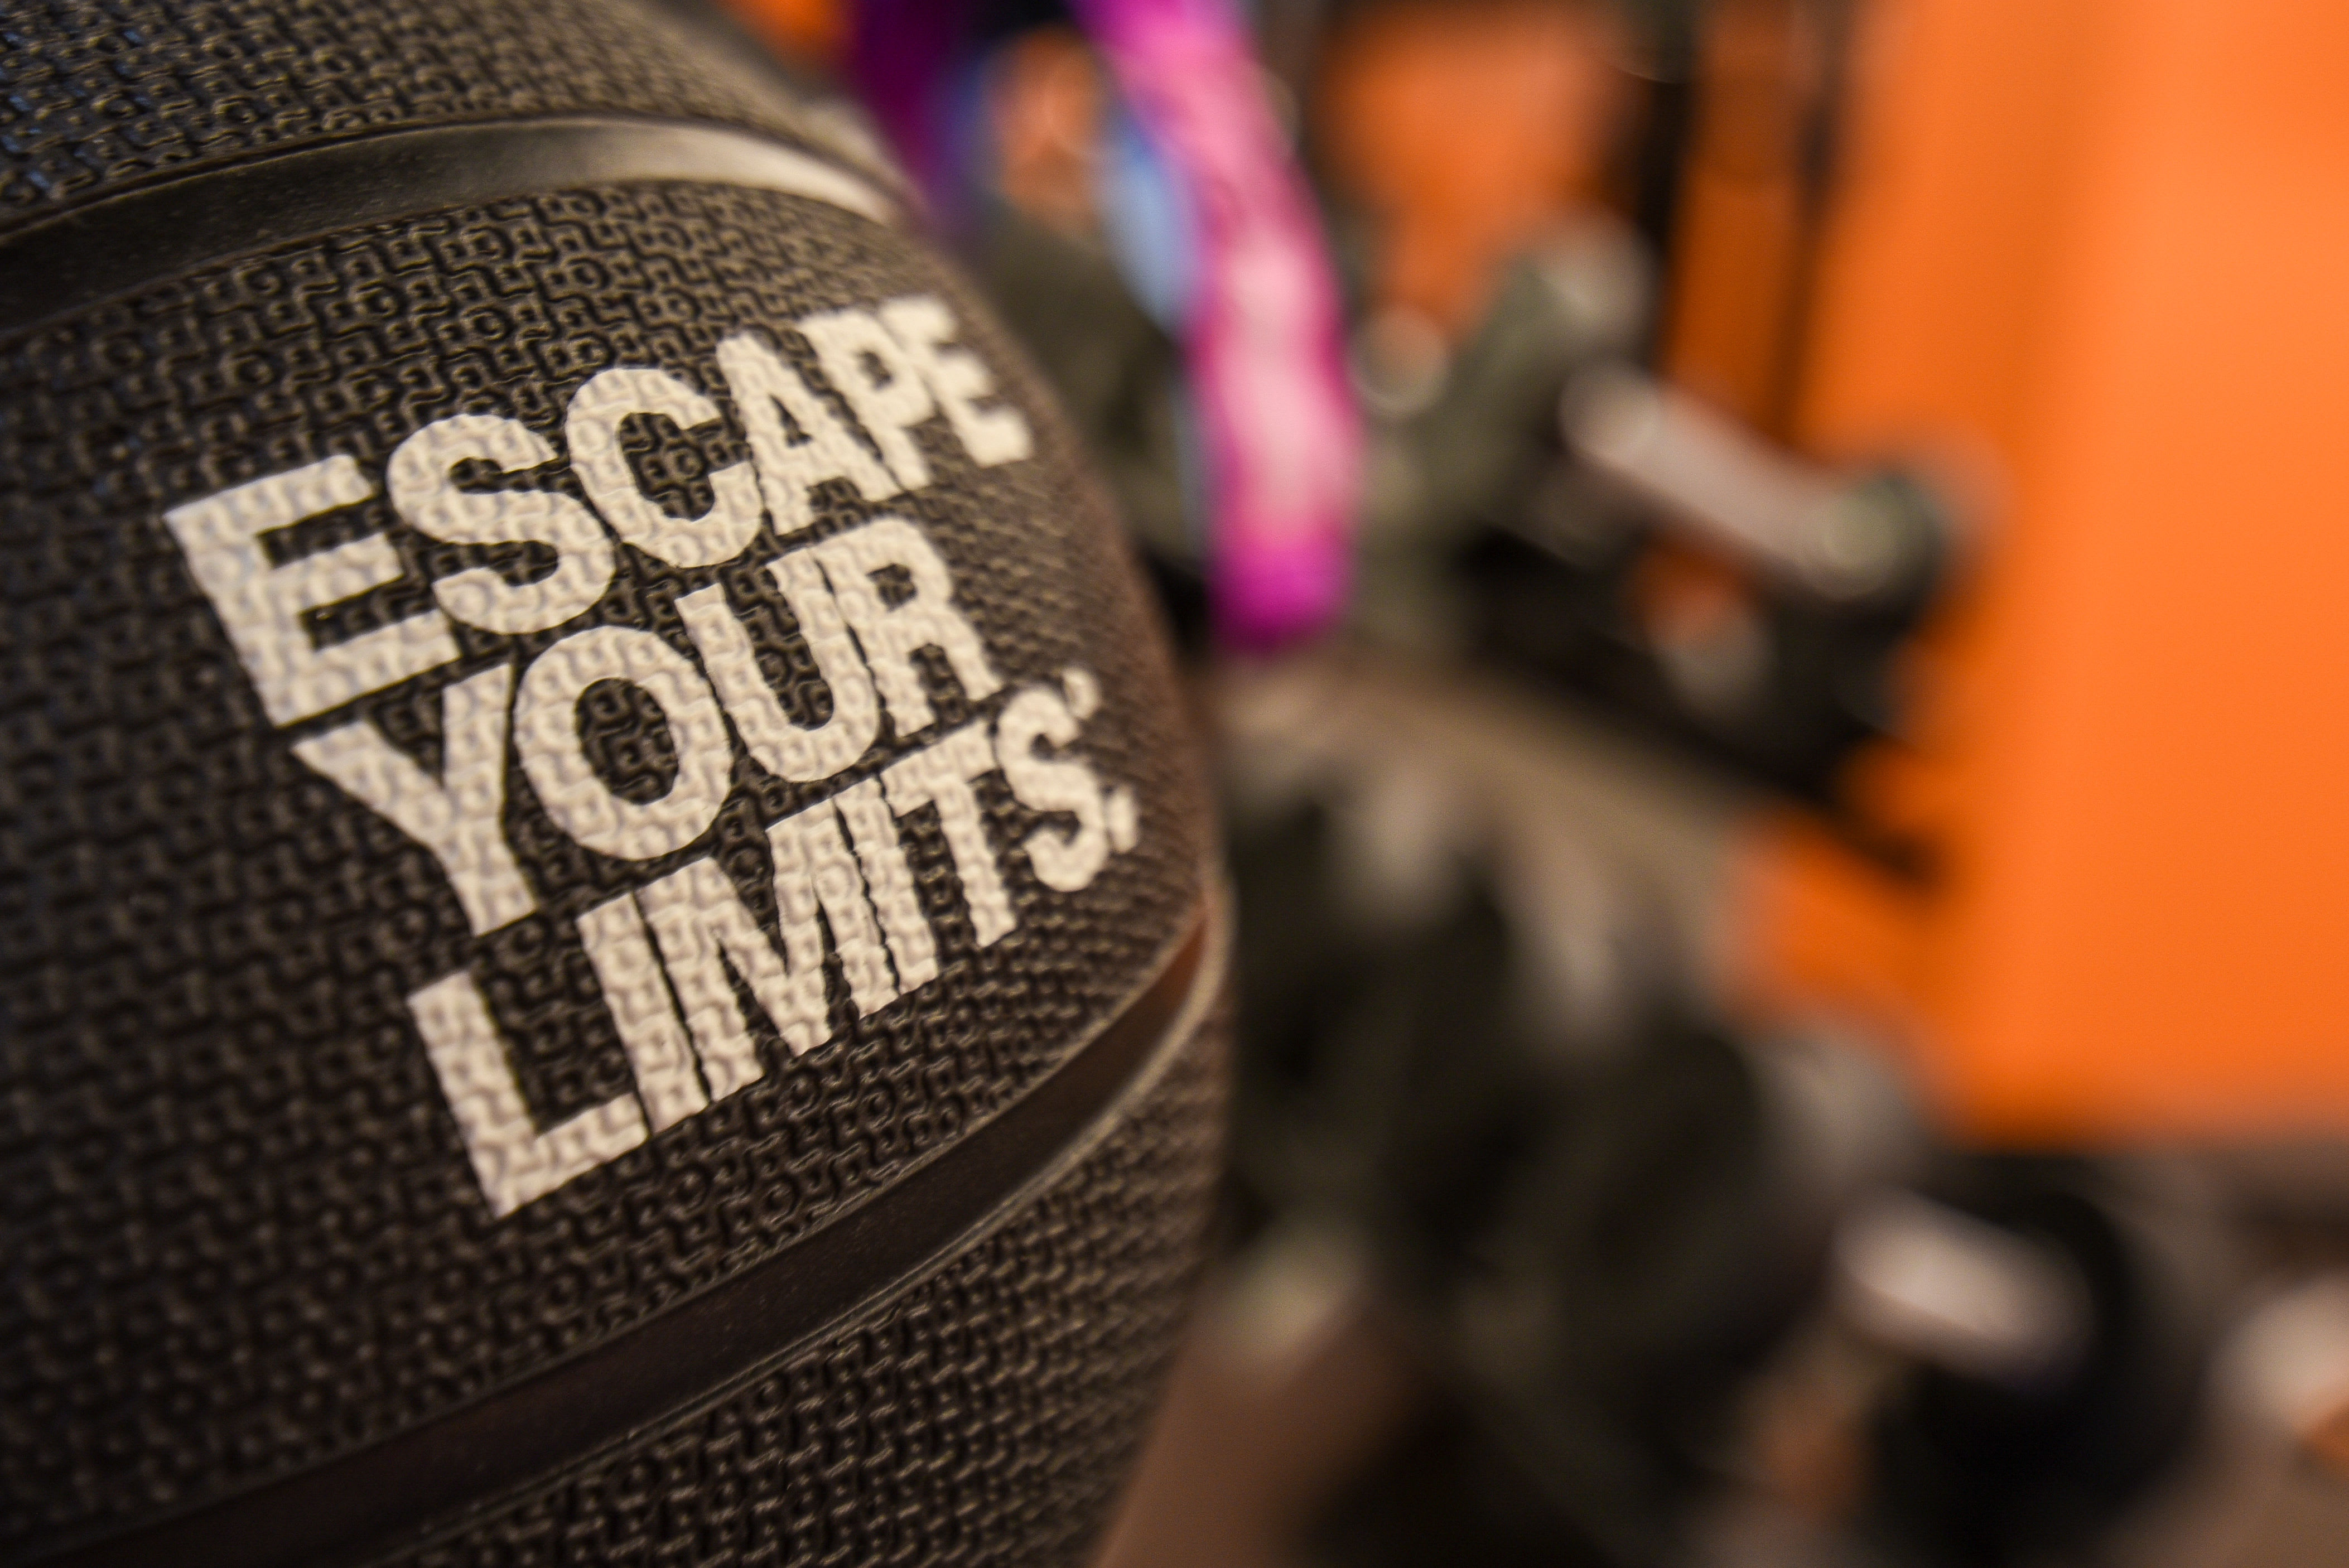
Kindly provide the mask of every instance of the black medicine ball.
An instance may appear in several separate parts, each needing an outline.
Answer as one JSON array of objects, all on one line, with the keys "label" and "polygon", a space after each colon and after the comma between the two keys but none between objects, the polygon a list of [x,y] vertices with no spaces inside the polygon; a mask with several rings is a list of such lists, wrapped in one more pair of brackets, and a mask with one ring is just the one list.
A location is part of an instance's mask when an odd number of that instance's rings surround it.
[{"label": "black medicine ball", "polygon": [[1218,1150],[1221,940],[1206,812],[1164,655],[1121,539],[1030,372],[833,119],[624,0],[18,0],[0,21],[0,1561],[47,1564],[1075,1563],[1089,1548],[1139,1432],[1182,1305]]}]

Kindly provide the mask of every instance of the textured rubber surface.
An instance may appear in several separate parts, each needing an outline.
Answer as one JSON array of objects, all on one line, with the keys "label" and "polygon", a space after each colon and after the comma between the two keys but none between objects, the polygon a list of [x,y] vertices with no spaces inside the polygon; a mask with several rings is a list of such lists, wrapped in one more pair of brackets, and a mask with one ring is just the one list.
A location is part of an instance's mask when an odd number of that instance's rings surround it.
[{"label": "textured rubber surface", "polygon": [[150,178],[371,130],[599,111],[738,124],[796,139],[833,142],[833,129],[740,67],[732,68],[655,11],[625,0],[11,0],[0,36],[0,232]]},{"label": "textured rubber surface", "polygon": [[678,1561],[732,1563],[1030,1564],[1075,1561],[1092,1540],[1139,1439],[1195,1264],[1218,1151],[1214,1133],[1224,1092],[1224,1022],[1198,1035],[1136,1105],[1127,1130],[1085,1157],[1011,1219],[870,1314],[774,1370],[585,1466],[457,1525],[398,1561],[437,1568],[532,1563],[601,1567]]},{"label": "textured rubber surface", "polygon": [[[204,264],[0,344],[0,1558],[81,1546],[310,1468],[513,1384],[770,1258],[1008,1105],[1117,1010],[1202,903],[1207,819],[1160,646],[1122,540],[1019,357],[958,283],[906,236],[816,201],[717,185],[586,188],[372,224]],[[711,1438],[659,1439],[600,1479],[574,1477],[466,1540],[616,1560],[657,1537],[667,1562],[729,1561],[736,1547],[824,1562],[885,1560],[950,1538],[968,1557],[1039,1563],[1080,1535],[1133,1430],[1209,1165],[1212,1097],[1192,1088],[1109,1145],[1031,1215],[708,1426]],[[718,347],[748,332],[820,388],[812,314],[937,299],[1034,434],[1033,457],[984,460],[949,418],[908,423],[902,437],[926,480],[879,500],[839,481],[817,488],[807,529],[767,525],[727,562],[682,568],[624,543],[600,600],[552,630],[498,634],[448,620],[455,658],[347,702],[277,714],[165,515],[297,469],[371,492],[264,539],[278,564],[368,540],[395,576],[308,618],[322,648],[432,616],[434,584],[487,565],[514,586],[549,569],[543,546],[438,543],[386,499],[388,463],[419,428],[459,413],[518,420],[554,458],[511,475],[459,466],[463,488],[586,499],[565,413],[598,371],[651,366],[712,401],[719,418],[690,427],[633,414],[615,432],[634,483],[671,519],[705,515],[749,451]],[[619,108],[790,129],[791,114],[725,85],[613,6],[41,5],[11,12],[0,129],[5,209],[22,216],[193,166],[396,123]],[[674,797],[698,742],[632,685],[590,682],[576,714],[576,777],[550,783],[522,746],[499,821],[526,886],[520,917],[484,923],[431,851],[295,754],[337,735],[374,734],[427,776],[452,767],[459,686],[560,666],[592,627],[650,634],[687,669],[701,653],[678,601],[715,585],[791,725],[819,727],[842,703],[764,561],[849,540],[895,516],[932,547],[1000,686],[985,691],[936,647],[911,653],[933,722],[909,725],[895,698],[874,745],[844,771],[794,783],[734,754],[713,820],[690,844],[636,859],[590,851],[559,796]],[[771,947],[789,929],[770,829],[832,820],[822,803],[885,781],[911,879],[891,913],[935,931],[934,977],[892,948],[900,986],[826,902],[820,1015],[786,1040],[734,965],[750,1064],[725,1084],[708,1051],[677,1080],[709,1104],[659,1115],[581,922],[709,860]],[[601,1114],[608,1137],[560,1181],[497,1189],[458,1121],[471,1102],[420,1035],[419,996],[469,976],[534,1126]],[[1048,882],[1033,846],[1070,819],[1024,803],[984,747],[1039,692],[1084,717],[1077,749],[1128,816],[1098,874]],[[1003,888],[988,905],[942,810],[907,802],[905,765],[956,737]],[[628,1510],[657,1492],[682,1535]]]}]

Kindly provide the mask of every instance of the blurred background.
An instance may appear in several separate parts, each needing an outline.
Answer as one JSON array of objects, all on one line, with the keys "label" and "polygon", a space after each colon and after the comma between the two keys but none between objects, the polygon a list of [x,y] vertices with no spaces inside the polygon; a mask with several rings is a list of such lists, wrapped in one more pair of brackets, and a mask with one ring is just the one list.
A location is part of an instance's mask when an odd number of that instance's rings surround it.
[{"label": "blurred background", "polygon": [[1219,1257],[1103,1566],[2296,1564],[2349,1561],[2349,616],[2348,11],[2328,0],[671,0],[767,67],[830,86],[843,144],[885,145],[1061,395],[1157,583],[1223,782],[1237,921],[1241,1061]]}]

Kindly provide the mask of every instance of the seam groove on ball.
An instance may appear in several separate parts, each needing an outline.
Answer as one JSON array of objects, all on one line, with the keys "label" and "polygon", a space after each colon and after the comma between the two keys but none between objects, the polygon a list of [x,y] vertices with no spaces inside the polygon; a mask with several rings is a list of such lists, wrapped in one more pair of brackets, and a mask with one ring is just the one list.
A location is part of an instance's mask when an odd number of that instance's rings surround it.
[{"label": "seam groove on ball", "polygon": [[812,155],[759,135],[721,127],[608,116],[410,129],[270,154],[107,197],[0,239],[0,342],[104,299],[211,262],[387,220],[586,186],[679,181],[765,191],[817,201],[886,225],[896,218],[895,205],[869,182]]},{"label": "seam groove on ball", "polygon": [[524,1488],[431,1525],[370,1563],[370,1568],[512,1568],[517,1563],[630,1568],[690,1561],[741,1568],[919,1563],[924,1568],[1074,1568],[1093,1559],[1115,1493],[1131,1469],[1197,1277],[1220,1159],[1220,1106],[1228,1068],[1229,993],[1202,985],[1212,1005],[1197,1029],[1178,1028],[1082,1144],[926,1269],[759,1372]]},{"label": "seam groove on ball", "polygon": [[393,128],[485,122],[559,114],[640,113],[762,129],[802,145],[831,147],[841,139],[824,113],[779,81],[745,67],[726,48],[657,4],[628,0],[532,0],[527,4],[423,0],[11,0],[5,57],[8,91],[0,100],[0,231],[176,172]]},{"label": "seam groove on ball", "polygon": [[562,1365],[361,1451],[143,1529],[33,1558],[45,1568],[200,1568],[213,1563],[255,1568],[296,1564],[409,1532],[420,1521],[467,1508],[588,1460],[612,1432],[630,1432],[718,1398],[843,1323],[902,1294],[1026,1207],[1030,1197],[1095,1150],[1202,1028],[1224,985],[1227,914],[1214,895],[1206,913],[1177,939],[1134,999],[1017,1103],[886,1190],[753,1270]]}]

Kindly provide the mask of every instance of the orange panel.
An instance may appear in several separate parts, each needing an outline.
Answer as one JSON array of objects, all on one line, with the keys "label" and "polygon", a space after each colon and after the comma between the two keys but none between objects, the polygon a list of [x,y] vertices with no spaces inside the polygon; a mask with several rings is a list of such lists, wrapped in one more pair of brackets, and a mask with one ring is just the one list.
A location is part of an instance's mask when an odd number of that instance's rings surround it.
[{"label": "orange panel", "polygon": [[837,62],[846,44],[849,19],[847,0],[723,0],[724,4],[760,34],[778,52],[789,57],[826,65]]},{"label": "orange panel", "polygon": [[[1859,146],[1818,322],[1803,428],[1816,447],[1837,452],[1919,445],[1994,459],[2002,494],[1979,578],[1922,658],[1917,792],[1929,799],[1948,875],[1917,908],[1900,975],[1882,975],[1957,1119],[1998,1138],[2096,1139],[2349,1130],[2349,621],[2336,607],[2349,579],[2349,6],[2296,0],[1888,0],[1872,20]],[[1752,933],[1783,990],[1837,895],[1778,842],[1756,842]],[[1816,999],[1865,1001],[1848,982],[1808,986]]]},{"label": "orange panel", "polygon": [[1606,39],[1593,15],[1541,0],[1420,0],[1374,8],[1337,30],[1314,94],[1317,137],[1335,184],[1382,224],[1373,304],[1413,311],[1453,336],[1467,332],[1482,317],[1502,268],[1563,218],[1599,180],[1602,137],[1620,86],[1607,60]]},{"label": "orange panel", "polygon": [[1679,202],[1663,365],[1675,382],[1760,428],[1775,429],[1782,414],[1808,214],[1801,181],[1801,138],[1815,97],[1816,68],[1795,0],[1722,0],[1709,15],[1700,80],[1700,106]]}]

